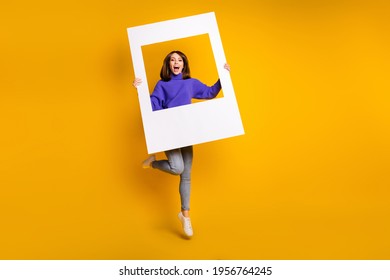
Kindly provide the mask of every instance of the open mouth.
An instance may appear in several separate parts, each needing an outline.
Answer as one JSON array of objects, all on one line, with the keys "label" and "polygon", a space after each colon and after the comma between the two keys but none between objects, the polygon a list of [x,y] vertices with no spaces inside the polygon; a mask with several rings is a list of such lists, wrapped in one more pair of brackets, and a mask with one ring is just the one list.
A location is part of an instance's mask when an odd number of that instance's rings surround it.
[{"label": "open mouth", "polygon": [[180,67],[174,67],[174,71],[179,71]]}]

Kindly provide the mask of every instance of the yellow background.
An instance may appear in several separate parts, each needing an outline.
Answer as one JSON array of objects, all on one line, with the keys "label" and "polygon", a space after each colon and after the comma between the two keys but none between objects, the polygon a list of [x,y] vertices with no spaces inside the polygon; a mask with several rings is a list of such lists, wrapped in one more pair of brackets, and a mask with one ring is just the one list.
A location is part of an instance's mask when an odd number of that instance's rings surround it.
[{"label": "yellow background", "polygon": [[[171,2],[155,0],[133,1],[5,1],[0,11],[1,46],[0,83],[1,154],[0,161],[0,259],[390,259],[390,189],[390,97],[389,69],[390,61],[390,4],[386,1],[294,1],[290,0],[192,1]],[[192,217],[195,233],[193,240],[183,240],[176,215],[179,209],[177,178],[152,170],[141,170],[140,163],[147,155],[136,91],[130,86],[134,77],[126,27],[215,11],[227,59],[232,67],[231,75],[245,129],[246,135],[196,146],[193,173]]]}]

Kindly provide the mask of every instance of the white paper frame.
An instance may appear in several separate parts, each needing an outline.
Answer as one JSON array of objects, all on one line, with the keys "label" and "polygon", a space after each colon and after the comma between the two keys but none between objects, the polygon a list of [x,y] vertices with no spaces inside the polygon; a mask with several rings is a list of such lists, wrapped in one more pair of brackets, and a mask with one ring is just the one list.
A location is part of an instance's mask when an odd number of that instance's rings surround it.
[{"label": "white paper frame", "polygon": [[[212,12],[193,16],[133,27],[127,29],[135,76],[141,78],[143,82],[138,88],[138,93],[147,148],[149,154],[212,141],[227,138],[244,134],[244,131],[229,72],[224,67],[226,60],[216,20],[215,14]],[[194,36],[208,33],[218,73],[225,97],[162,110],[152,111],[150,94],[153,89],[149,89],[142,52],[142,46],[152,44]],[[162,60],[155,62],[162,64]]]}]

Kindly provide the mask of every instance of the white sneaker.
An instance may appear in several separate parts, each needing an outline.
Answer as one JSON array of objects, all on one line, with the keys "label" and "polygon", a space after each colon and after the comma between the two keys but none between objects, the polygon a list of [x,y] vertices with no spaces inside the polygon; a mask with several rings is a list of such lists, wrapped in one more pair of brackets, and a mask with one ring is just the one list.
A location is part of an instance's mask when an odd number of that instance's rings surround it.
[{"label": "white sneaker", "polygon": [[183,229],[186,236],[187,235],[189,237],[193,236],[193,231],[190,218],[188,217],[184,217],[182,213],[180,212],[178,215],[178,217],[180,220],[182,224]]},{"label": "white sneaker", "polygon": [[144,168],[149,168],[151,167],[151,163],[156,160],[156,159],[155,155],[153,155],[149,156],[146,160],[143,161],[142,166]]}]

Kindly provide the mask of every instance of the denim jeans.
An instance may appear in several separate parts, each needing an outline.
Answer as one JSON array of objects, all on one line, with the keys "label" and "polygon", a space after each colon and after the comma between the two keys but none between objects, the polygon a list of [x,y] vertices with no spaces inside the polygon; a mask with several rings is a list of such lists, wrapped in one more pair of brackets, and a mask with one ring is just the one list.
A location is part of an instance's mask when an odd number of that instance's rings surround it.
[{"label": "denim jeans", "polygon": [[190,199],[191,177],[191,172],[193,157],[193,147],[191,146],[181,148],[167,151],[165,152],[168,160],[160,160],[152,162],[152,167],[171,174],[174,175],[180,175],[180,179],[179,190],[181,201],[181,210],[189,210]]}]

